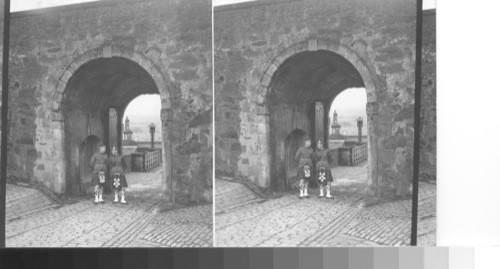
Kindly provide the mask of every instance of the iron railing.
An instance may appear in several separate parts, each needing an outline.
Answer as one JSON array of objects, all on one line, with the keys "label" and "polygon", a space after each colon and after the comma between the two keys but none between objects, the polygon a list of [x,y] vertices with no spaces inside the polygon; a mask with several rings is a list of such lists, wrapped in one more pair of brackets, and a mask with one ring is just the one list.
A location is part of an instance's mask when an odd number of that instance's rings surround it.
[{"label": "iron railing", "polygon": [[339,165],[344,166],[356,166],[362,162],[367,160],[368,155],[367,148],[367,143],[362,143],[350,142],[345,144],[343,147],[339,148]]},{"label": "iron railing", "polygon": [[155,150],[146,152],[144,156],[144,167],[146,171],[146,172],[151,170],[154,168],[155,168],[161,164],[161,157],[160,150],[158,149]]},{"label": "iron railing", "polygon": [[136,153],[132,153],[132,171],[139,172],[148,172],[153,169],[159,166],[162,162],[162,155],[160,149],[150,149],[138,148]]},{"label": "iron railing", "polygon": [[368,144],[364,143],[360,145],[358,145],[352,148],[352,165],[356,165],[366,160],[367,160],[367,145]]}]

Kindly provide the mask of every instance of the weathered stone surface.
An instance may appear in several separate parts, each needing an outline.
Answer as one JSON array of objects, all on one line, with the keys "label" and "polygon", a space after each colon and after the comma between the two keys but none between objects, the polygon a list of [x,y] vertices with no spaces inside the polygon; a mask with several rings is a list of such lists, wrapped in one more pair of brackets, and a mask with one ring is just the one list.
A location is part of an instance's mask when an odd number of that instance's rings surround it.
[{"label": "weathered stone surface", "polygon": [[[333,192],[334,200],[316,198],[317,190],[311,190],[309,199],[299,200],[295,195],[287,194],[275,199],[263,199],[246,186],[237,182],[216,179],[215,228],[217,239],[216,247],[311,247],[382,246],[398,246],[410,244],[411,211],[412,203],[411,199],[398,200],[365,207],[353,206],[360,197],[356,195],[349,195]],[[422,182],[419,184],[418,217],[418,245],[435,245],[436,223],[436,185]]]},{"label": "weathered stone surface", "polygon": [[[115,106],[122,111],[131,100],[141,94],[158,93],[162,99],[162,107],[174,111],[173,121],[161,125],[171,130],[163,133],[171,143],[173,151],[173,164],[180,164],[174,178],[177,183],[176,198],[190,203],[211,200],[211,185],[212,125],[211,111],[212,106],[211,2],[207,0],[187,1],[162,1],[146,0],[137,2],[96,4],[86,8],[76,5],[72,8],[42,14],[22,13],[14,14],[11,23],[9,139],[12,143],[9,152],[9,177],[24,181],[39,182],[55,191],[68,194],[75,179],[78,175],[78,147],[86,137],[93,135],[105,141],[105,123],[102,119],[108,106]],[[177,152],[178,147],[184,149],[189,144],[188,151]]]},{"label": "weathered stone surface", "polygon": [[422,103],[421,116],[420,171],[420,178],[424,180],[436,180],[436,171],[437,167],[436,152],[436,64],[436,10],[424,11],[423,19],[422,48]]},{"label": "weathered stone surface", "polygon": [[[212,204],[207,204],[164,211],[162,205],[158,206],[158,200],[151,196],[147,199],[137,197],[144,189],[134,194],[129,192],[127,200],[129,205],[114,204],[109,202],[97,207],[89,200],[84,200],[71,204],[58,204],[53,201],[40,190],[7,184],[6,215],[6,246],[11,247],[154,247],[212,247],[213,243],[212,214]],[[112,195],[104,195],[104,201],[112,201]]]},{"label": "weathered stone surface", "polygon": [[[218,173],[230,176],[242,176],[267,189],[285,176],[284,140],[294,129],[302,129],[312,134],[312,124],[309,113],[313,99],[329,102],[345,88],[365,86],[370,102],[377,103],[377,112],[369,113],[370,147],[370,177],[375,176],[370,182],[379,182],[382,196],[409,195],[410,190],[413,138],[413,122],[416,7],[413,1],[379,0],[374,1],[307,0],[282,3],[270,3],[252,7],[214,10],[215,66],[215,101],[216,143],[215,162]],[[262,109],[269,112],[265,124],[257,115]],[[389,160],[395,160],[397,164],[383,165]],[[377,154],[383,147],[387,154]],[[385,118],[379,126],[378,117]]]}]

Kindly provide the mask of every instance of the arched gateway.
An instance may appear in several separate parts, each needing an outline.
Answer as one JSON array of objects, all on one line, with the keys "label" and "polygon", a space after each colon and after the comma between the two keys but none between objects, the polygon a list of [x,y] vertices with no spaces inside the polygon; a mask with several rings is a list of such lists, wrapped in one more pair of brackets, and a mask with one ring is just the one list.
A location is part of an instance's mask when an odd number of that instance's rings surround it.
[{"label": "arched gateway", "polygon": [[267,118],[263,121],[268,122],[268,134],[267,143],[269,147],[270,187],[276,191],[286,190],[286,186],[291,186],[287,179],[290,172],[290,155],[289,140],[297,128],[303,130],[312,138],[313,146],[321,139],[324,145],[328,145],[328,114],[330,106],[337,95],[348,88],[359,87],[365,87],[367,96],[368,136],[368,184],[370,189],[377,192],[377,116],[377,77],[373,71],[373,67],[367,63],[353,50],[347,47],[328,40],[309,39],[292,45],[280,53],[267,68],[261,81],[261,106],[264,111],[260,115]]},{"label": "arched gateway", "polygon": [[[109,153],[111,146],[117,146],[121,151],[122,139],[122,119],[125,108],[136,97],[143,94],[159,94],[162,101],[162,111],[158,111],[163,118],[168,117],[171,106],[170,100],[169,83],[162,75],[162,71],[148,58],[140,53],[119,47],[105,46],[89,51],[73,60],[60,77],[58,81],[54,95],[52,109],[54,114],[53,127],[55,148],[60,150],[55,152],[57,160],[55,170],[59,172],[58,177],[61,187],[67,195],[78,195],[87,188],[88,182],[87,170],[85,161],[91,158],[87,155],[94,153],[88,148],[95,148],[96,139],[88,139],[94,137],[101,138],[99,142],[105,143]],[[167,180],[170,180],[170,171],[172,155],[169,138],[167,130],[162,130],[164,144],[162,149],[163,177],[163,189],[168,190]]]}]

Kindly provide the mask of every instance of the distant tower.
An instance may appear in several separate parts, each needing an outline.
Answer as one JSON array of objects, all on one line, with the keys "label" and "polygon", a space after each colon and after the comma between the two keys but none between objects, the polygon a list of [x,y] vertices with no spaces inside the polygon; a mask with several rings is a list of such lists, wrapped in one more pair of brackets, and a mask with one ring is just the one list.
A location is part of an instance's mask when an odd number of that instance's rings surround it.
[{"label": "distant tower", "polygon": [[343,140],[346,138],[341,134],[340,130],[341,126],[338,122],[338,115],[336,111],[334,111],[333,117],[331,125],[332,130],[332,134],[328,137],[331,139],[336,140]]},{"label": "distant tower", "polygon": [[362,141],[362,135],[363,119],[360,117],[358,117],[356,121],[357,122],[358,130],[358,142],[361,143]]},{"label": "distant tower", "polygon": [[338,115],[336,111],[334,111],[332,125],[331,125],[333,133],[332,131],[332,133],[333,135],[340,136],[340,129],[341,127],[339,123],[338,122],[338,118],[337,120]]},{"label": "distant tower", "polygon": [[129,123],[130,123],[129,119],[127,116],[125,122],[125,127],[123,132],[124,136],[124,140],[127,141],[132,141],[132,133],[133,133],[130,129]]},{"label": "distant tower", "polygon": [[151,138],[151,147],[153,150],[154,146],[154,141],[155,127],[154,123],[151,123],[149,126]]}]

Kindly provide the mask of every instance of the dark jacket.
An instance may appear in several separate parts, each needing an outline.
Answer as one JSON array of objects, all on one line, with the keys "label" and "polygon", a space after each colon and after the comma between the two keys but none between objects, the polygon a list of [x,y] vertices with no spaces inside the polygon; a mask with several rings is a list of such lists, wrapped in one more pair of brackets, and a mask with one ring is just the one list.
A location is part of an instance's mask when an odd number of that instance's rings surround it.
[{"label": "dark jacket", "polygon": [[295,159],[298,164],[299,168],[300,168],[307,164],[310,165],[312,165],[312,159],[314,155],[314,151],[310,148],[302,147],[298,149],[295,155]]},{"label": "dark jacket", "polygon": [[328,149],[324,149],[322,150],[317,150],[315,153],[316,166],[316,170],[317,170],[322,167],[327,168],[329,168],[330,164],[330,160],[329,151]]},{"label": "dark jacket", "polygon": [[99,153],[101,152],[97,152],[92,155],[90,163],[90,166],[93,167],[93,172],[96,173],[97,173],[102,170],[106,172],[108,171],[107,166],[109,163],[109,157],[105,154]]},{"label": "dark jacket", "polygon": [[116,173],[120,173],[118,174],[123,175],[126,173],[124,172],[127,167],[126,163],[122,155],[118,155],[116,156],[111,156],[110,159],[111,175],[115,174]]}]

